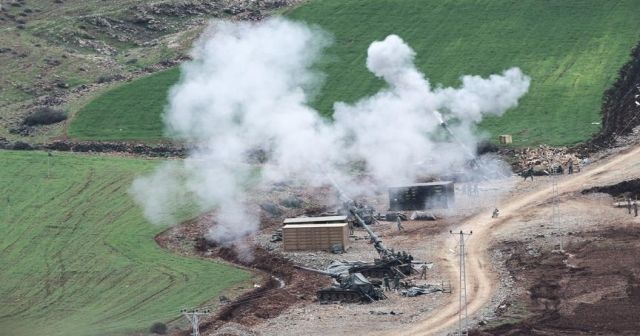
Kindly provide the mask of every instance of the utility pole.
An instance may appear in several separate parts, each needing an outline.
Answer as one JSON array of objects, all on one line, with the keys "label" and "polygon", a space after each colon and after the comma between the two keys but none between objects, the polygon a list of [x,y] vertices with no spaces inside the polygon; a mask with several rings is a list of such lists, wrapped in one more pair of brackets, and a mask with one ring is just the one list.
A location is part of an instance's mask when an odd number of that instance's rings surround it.
[{"label": "utility pole", "polygon": [[192,336],[200,336],[199,331],[199,324],[201,316],[207,315],[211,312],[209,308],[196,308],[191,310],[183,309],[182,308],[181,312],[187,319],[191,323],[192,329]]},{"label": "utility pole", "polygon": [[[558,200],[559,202],[558,183],[558,173],[559,175],[558,166],[552,166],[551,172],[552,194],[552,202],[551,227],[554,229],[558,229],[559,211],[559,207]],[[560,234],[559,239],[559,250],[563,252],[563,246],[562,237]]]},{"label": "utility pole", "polygon": [[[459,311],[459,315],[458,332],[454,335],[460,336],[464,336],[468,335],[468,320],[467,297],[466,283],[465,248],[465,236],[469,236],[472,234],[472,230],[465,234],[462,230],[455,233],[450,230],[450,234],[454,234],[459,235],[459,304],[460,308]],[[464,306],[464,312],[462,311]]]}]

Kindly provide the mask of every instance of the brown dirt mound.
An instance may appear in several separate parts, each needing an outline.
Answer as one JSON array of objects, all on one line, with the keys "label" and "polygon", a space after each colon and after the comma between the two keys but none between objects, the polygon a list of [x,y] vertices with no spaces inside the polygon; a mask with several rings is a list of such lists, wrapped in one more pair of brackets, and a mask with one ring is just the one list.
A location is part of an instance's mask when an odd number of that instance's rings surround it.
[{"label": "brown dirt mound", "polygon": [[279,281],[273,277],[259,287],[252,291],[242,295],[232,302],[223,307],[212,320],[202,325],[201,330],[207,330],[216,329],[228,322],[234,322],[249,326],[255,325],[265,320],[276,316],[294,304],[301,301],[313,301],[316,289],[328,283],[329,279],[317,275],[299,271],[293,267],[293,263],[280,255],[272,254],[261,248],[255,248],[252,259],[248,260],[239,256],[235,248],[214,246],[212,255],[233,263],[260,270],[277,277],[285,283],[283,288]]},{"label": "brown dirt mound", "polygon": [[640,86],[640,42],[631,52],[631,59],[619,71],[618,79],[611,88],[604,93],[602,111],[602,131],[590,143],[601,146],[607,146],[614,142],[617,136],[629,133],[635,126],[640,125],[640,120],[637,116],[638,107],[635,104],[635,94],[640,94],[639,84]]},{"label": "brown dirt mound", "polygon": [[522,244],[516,243],[503,244],[502,251],[511,255],[506,264],[513,277],[527,289],[528,297],[522,297],[517,300],[524,302],[529,313],[525,319],[516,323],[507,323],[484,330],[474,330],[473,335],[636,335],[640,329],[640,298],[640,261],[637,257],[640,252],[640,228],[628,227],[616,229],[594,231],[577,234],[578,242],[568,245],[564,253],[548,251],[533,253]]},{"label": "brown dirt mound", "polygon": [[640,195],[640,179],[633,179],[635,180],[624,181],[613,185],[593,187],[582,191],[582,194],[595,193],[605,193],[609,194],[614,197],[618,197],[622,196],[626,198],[635,199]]}]

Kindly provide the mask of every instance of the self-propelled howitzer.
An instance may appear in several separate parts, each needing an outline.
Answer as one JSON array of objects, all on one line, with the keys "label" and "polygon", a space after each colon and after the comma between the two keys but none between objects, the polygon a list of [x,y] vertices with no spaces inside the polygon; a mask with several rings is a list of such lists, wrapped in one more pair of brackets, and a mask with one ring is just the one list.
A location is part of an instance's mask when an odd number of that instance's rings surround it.
[{"label": "self-propelled howitzer", "polygon": [[379,259],[375,259],[373,263],[359,263],[350,269],[350,273],[361,273],[368,277],[376,278],[391,277],[397,276],[402,277],[408,276],[414,271],[412,265],[413,257],[405,251],[397,252],[391,249],[387,249],[383,243],[382,239],[377,235],[360,215],[358,209],[354,201],[348,198],[336,184],[332,180],[334,187],[339,191],[340,199],[351,216],[357,221],[360,226],[366,230],[369,235],[370,240],[380,257]]},{"label": "self-propelled howitzer", "polygon": [[386,299],[381,288],[371,283],[365,276],[360,273],[350,273],[346,274],[332,273],[300,266],[294,266],[297,268],[306,271],[332,277],[338,283],[329,287],[323,288],[317,291],[317,297],[320,302],[340,301],[343,302],[370,302],[377,300]]}]

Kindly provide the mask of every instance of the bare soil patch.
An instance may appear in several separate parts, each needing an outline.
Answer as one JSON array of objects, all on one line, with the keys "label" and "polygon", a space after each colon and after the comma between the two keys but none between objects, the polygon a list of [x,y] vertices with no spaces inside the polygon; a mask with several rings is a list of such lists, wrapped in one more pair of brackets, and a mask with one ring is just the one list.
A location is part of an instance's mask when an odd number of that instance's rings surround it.
[{"label": "bare soil patch", "polygon": [[591,335],[595,334],[618,335],[635,335],[640,328],[640,285],[638,279],[640,272],[640,259],[636,258],[640,252],[640,228],[632,225],[575,233],[572,242],[564,247],[564,252],[554,251],[547,249],[533,254],[527,242],[517,241],[503,243],[496,247],[509,256],[505,264],[516,281],[525,291],[508,303],[517,302],[529,312],[521,321],[507,323],[480,331],[475,331],[472,335]]}]

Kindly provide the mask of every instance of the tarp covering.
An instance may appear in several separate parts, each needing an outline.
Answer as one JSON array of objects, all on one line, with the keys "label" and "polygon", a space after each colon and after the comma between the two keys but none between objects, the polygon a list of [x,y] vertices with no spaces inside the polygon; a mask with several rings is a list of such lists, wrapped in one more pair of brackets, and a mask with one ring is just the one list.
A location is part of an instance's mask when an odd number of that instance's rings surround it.
[{"label": "tarp covering", "polygon": [[363,262],[359,262],[339,261],[334,261],[326,268],[326,272],[331,273],[337,275],[347,275],[349,274],[349,270],[355,266],[359,265],[364,264]]},{"label": "tarp covering", "polygon": [[443,291],[443,289],[441,286],[437,286],[428,284],[426,285],[414,286],[409,288],[405,290],[402,290],[401,293],[403,296],[414,297],[419,295],[428,294]]}]

